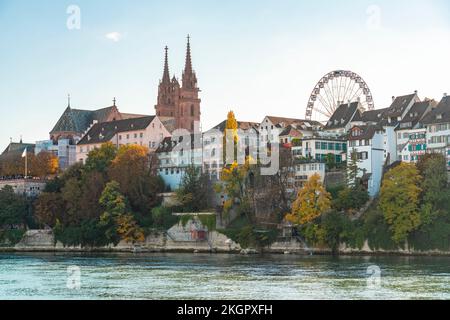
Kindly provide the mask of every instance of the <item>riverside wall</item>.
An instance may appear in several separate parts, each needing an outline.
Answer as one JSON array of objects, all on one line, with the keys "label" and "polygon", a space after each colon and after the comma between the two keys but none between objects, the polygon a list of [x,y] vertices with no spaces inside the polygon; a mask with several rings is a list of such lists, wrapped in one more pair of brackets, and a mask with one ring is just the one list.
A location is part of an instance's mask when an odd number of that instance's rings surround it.
[{"label": "riverside wall", "polygon": [[[209,231],[207,234],[207,240],[193,240],[182,233],[189,231],[189,226],[185,226],[177,225],[172,228],[176,233],[172,232],[172,237],[166,232],[156,232],[147,236],[145,242],[136,244],[121,242],[116,246],[96,247],[97,248],[67,247],[63,246],[60,242],[55,243],[53,234],[51,230],[31,230],[27,231],[21,241],[15,245],[4,244],[0,246],[0,252],[118,252],[131,252],[135,253],[156,252],[175,252],[198,253],[230,253],[253,254],[257,253],[276,254],[321,255],[329,255],[333,252],[328,248],[308,247],[294,239],[275,242],[266,248],[252,249],[242,249],[240,245],[217,231]],[[361,249],[356,249],[350,248],[343,244],[339,247],[339,254],[346,255],[390,255],[413,256],[450,256],[450,251],[416,251],[411,249],[385,250],[375,250],[371,249],[366,241]],[[179,239],[174,238],[173,234],[178,234]]]}]

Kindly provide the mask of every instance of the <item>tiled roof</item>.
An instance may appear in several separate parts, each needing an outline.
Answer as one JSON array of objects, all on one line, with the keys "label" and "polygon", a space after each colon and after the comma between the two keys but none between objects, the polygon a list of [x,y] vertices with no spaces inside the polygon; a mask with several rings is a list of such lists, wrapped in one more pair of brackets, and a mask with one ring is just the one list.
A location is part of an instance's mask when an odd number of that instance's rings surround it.
[{"label": "tiled roof", "polygon": [[385,113],[384,116],[389,117],[401,117],[408,106],[416,97],[416,93],[408,95],[402,96],[400,96],[395,98],[391,105]]},{"label": "tiled roof", "polygon": [[28,143],[24,143],[18,142],[20,143],[11,142],[8,146],[3,152],[0,156],[0,161],[3,157],[3,159],[10,157],[14,157],[21,156],[26,147],[28,153],[34,153],[35,148],[35,144]]},{"label": "tiled roof", "polygon": [[362,121],[367,122],[378,123],[383,119],[383,115],[385,114],[388,109],[389,108],[385,108],[383,109],[369,110],[362,113]]},{"label": "tiled roof", "polygon": [[95,120],[100,123],[107,121],[108,117],[117,107],[115,105],[110,107],[104,108],[96,110],[88,110],[72,109],[71,107],[67,107],[55,126],[50,133],[65,132],[69,132],[84,133]]},{"label": "tiled roof", "polygon": [[400,122],[400,126],[396,128],[398,129],[409,129],[414,127],[425,115],[427,113],[438,104],[433,100],[428,100],[430,101],[417,102],[413,105],[409,111],[405,116]]},{"label": "tiled roof", "polygon": [[300,132],[295,128],[291,125],[289,125],[278,135],[281,136],[294,136],[298,137],[301,136],[301,132]]},{"label": "tiled roof", "polygon": [[[362,126],[354,126],[350,131],[348,135],[348,140],[364,140],[373,138],[374,134],[378,131],[382,130],[382,127],[379,125],[366,125]],[[359,129],[363,132],[360,135],[356,136],[352,136],[352,131],[357,128]]]},{"label": "tiled roof", "polygon": [[[257,127],[260,125],[257,123],[253,122],[237,121],[238,127],[238,129],[247,130],[251,129],[252,128],[257,131]],[[227,120],[225,120],[223,121],[209,130],[207,131],[214,130],[212,129],[218,130],[222,132],[225,131],[226,125]]]},{"label": "tiled roof", "polygon": [[317,121],[301,119],[289,118],[273,116],[267,116],[268,119],[275,125],[279,125],[283,124],[284,126],[291,125],[295,123],[299,124],[306,123],[310,125],[311,126],[322,126],[322,124],[321,123]]},{"label": "tiled roof", "polygon": [[117,133],[141,130],[145,130],[150,124],[154,120],[155,116],[148,116],[140,118],[134,118],[122,120],[94,124],[87,134],[83,136],[78,145],[94,144],[103,143],[110,141]]},{"label": "tiled roof", "polygon": [[347,125],[352,120],[355,115],[355,113],[359,112],[358,108],[359,102],[351,102],[353,103],[348,103],[340,105],[335,111],[330,119],[327,123],[325,127],[325,129],[330,129],[341,128]]},{"label": "tiled roof", "polygon": [[422,121],[425,124],[433,124],[446,123],[450,123],[450,96],[445,96],[439,103],[436,108],[435,108],[426,115],[425,116]]},{"label": "tiled roof", "polygon": [[[159,145],[156,151],[156,153],[158,153],[171,152],[173,149],[177,144],[182,142],[184,138],[184,136],[180,137],[178,137],[178,141],[172,140],[176,138],[172,137],[165,137],[161,143]],[[195,142],[197,142],[201,147],[201,141],[202,135],[200,134],[192,134],[191,133],[190,138],[191,149],[195,149]]]}]

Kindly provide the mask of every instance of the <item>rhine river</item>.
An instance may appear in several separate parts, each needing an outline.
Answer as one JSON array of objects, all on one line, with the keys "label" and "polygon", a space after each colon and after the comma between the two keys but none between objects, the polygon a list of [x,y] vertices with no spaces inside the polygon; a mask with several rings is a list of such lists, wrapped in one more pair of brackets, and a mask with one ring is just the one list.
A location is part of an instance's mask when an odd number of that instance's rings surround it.
[{"label": "rhine river", "polygon": [[0,299],[187,299],[368,299],[450,299],[450,257],[341,257],[280,255],[244,256],[239,255],[203,254],[125,254],[101,255],[0,253]]}]

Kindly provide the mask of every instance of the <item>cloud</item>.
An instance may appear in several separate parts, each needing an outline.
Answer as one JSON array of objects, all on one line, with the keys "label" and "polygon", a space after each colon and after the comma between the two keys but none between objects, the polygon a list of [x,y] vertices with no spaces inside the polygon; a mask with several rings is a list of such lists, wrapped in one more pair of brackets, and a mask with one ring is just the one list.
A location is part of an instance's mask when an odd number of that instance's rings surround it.
[{"label": "cloud", "polygon": [[115,42],[119,42],[122,38],[122,34],[118,32],[110,32],[105,35],[106,38]]}]

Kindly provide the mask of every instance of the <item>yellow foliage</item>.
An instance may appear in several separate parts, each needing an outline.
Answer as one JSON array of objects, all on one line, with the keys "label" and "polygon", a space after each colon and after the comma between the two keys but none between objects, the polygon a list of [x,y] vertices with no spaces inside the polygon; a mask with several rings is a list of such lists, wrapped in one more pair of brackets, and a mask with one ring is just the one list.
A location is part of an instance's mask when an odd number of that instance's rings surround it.
[{"label": "yellow foliage", "polygon": [[117,228],[117,232],[120,236],[122,240],[133,243],[138,242],[142,242],[146,239],[143,230],[138,225],[131,214],[124,214],[126,215],[121,215],[116,218]]},{"label": "yellow foliage", "polygon": [[292,206],[292,212],[286,216],[287,220],[295,224],[306,224],[312,221],[327,211],[331,208],[331,196],[325,189],[320,180],[320,176],[318,174],[314,174],[306,183],[304,187],[300,190],[296,199]]}]

